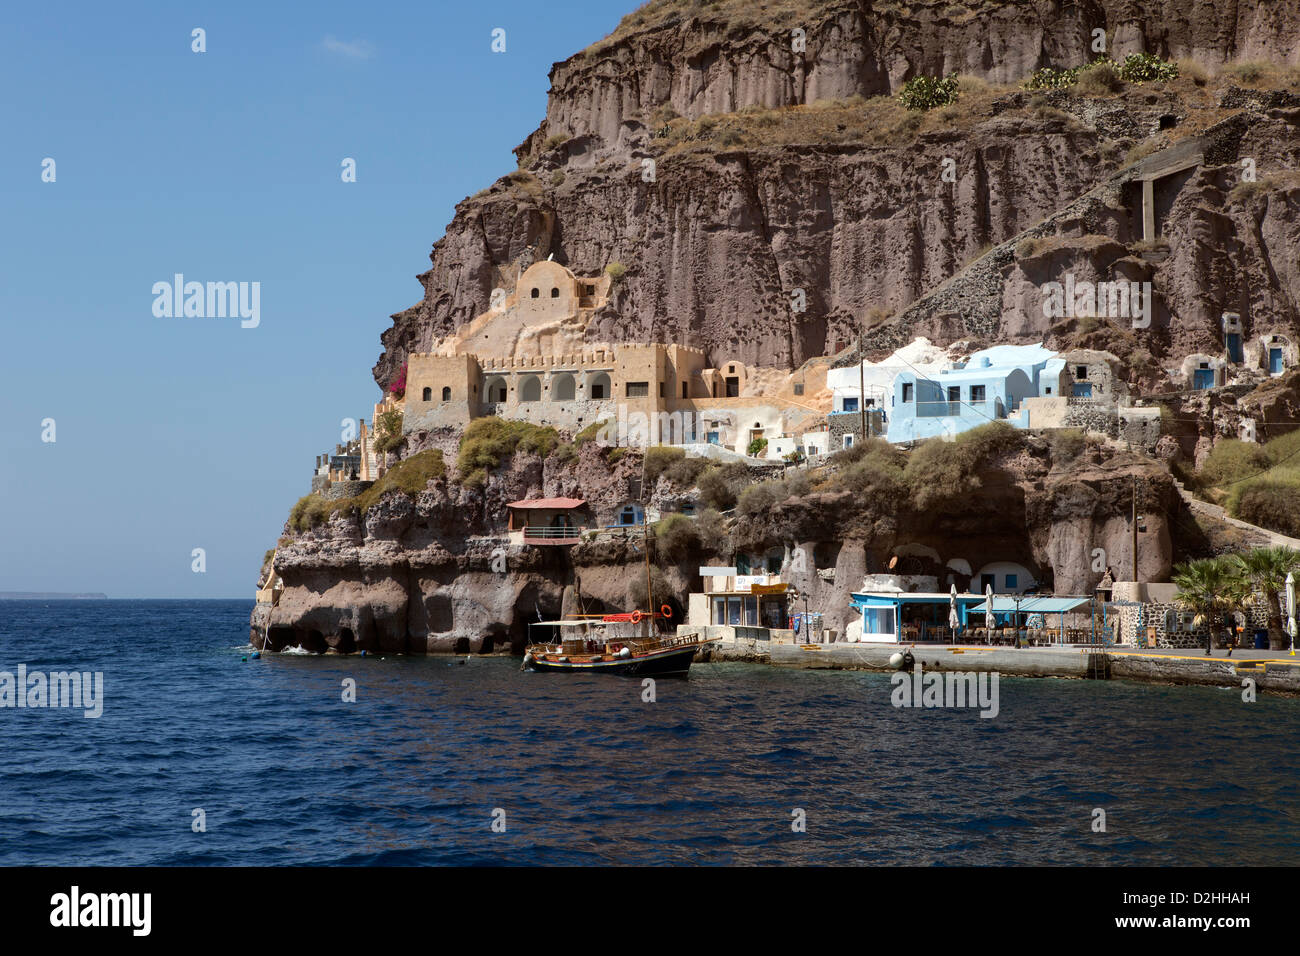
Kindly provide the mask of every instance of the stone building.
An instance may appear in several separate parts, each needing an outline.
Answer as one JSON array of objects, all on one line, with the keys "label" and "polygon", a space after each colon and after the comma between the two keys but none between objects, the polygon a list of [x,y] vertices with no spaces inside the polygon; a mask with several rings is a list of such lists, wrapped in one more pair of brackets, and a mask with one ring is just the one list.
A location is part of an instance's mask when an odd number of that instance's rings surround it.
[{"label": "stone building", "polygon": [[741,454],[766,439],[768,457],[790,451],[788,440],[825,415],[825,363],[810,363],[794,373],[752,368],[732,359],[711,367],[703,350],[682,345],[627,343],[588,346],[584,337],[589,313],[603,305],[610,279],[582,279],[558,263],[536,262],[519,276],[513,294],[499,296],[496,306],[441,343],[437,351],[408,356],[405,394],[401,399],[404,434],[450,427],[462,428],[475,418],[491,415],[577,432],[600,421],[612,423],[619,444],[714,444]]}]

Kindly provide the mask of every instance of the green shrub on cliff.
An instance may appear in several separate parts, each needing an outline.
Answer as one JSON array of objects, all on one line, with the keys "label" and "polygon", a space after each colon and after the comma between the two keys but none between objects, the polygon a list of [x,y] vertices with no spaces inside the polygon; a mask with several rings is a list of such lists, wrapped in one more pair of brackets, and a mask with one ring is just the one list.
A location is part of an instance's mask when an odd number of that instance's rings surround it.
[{"label": "green shrub on cliff", "polygon": [[290,527],[297,531],[302,532],[308,531],[320,524],[324,523],[337,509],[337,502],[327,501],[319,494],[312,493],[299,499],[292,508],[289,518]]},{"label": "green shrub on cliff", "polygon": [[405,440],[402,433],[403,425],[403,412],[393,407],[381,413],[375,425],[372,447],[377,454],[382,455],[388,452],[397,450]]},{"label": "green shrub on cliff", "polygon": [[680,563],[699,551],[701,546],[701,541],[695,521],[688,517],[680,514],[670,514],[654,525],[654,534],[658,557],[676,563]]},{"label": "green shrub on cliff", "polygon": [[461,437],[457,461],[457,467],[464,485],[471,488],[482,488],[490,472],[500,467],[503,462],[517,451],[531,452],[545,458],[560,442],[559,433],[553,428],[520,421],[509,421],[491,416],[473,420]]},{"label": "green shrub on cliff", "polygon": [[699,477],[696,484],[700,492],[700,498],[706,505],[719,511],[728,511],[736,505],[738,489],[748,482],[748,468],[742,463],[734,462],[723,465],[714,465],[706,469]]},{"label": "green shrub on cliff", "polygon": [[710,459],[699,457],[685,456],[669,466],[664,473],[667,479],[677,488],[689,488],[695,486],[696,482],[703,471],[709,467]]},{"label": "green shrub on cliff", "polygon": [[994,422],[959,434],[951,441],[933,437],[919,445],[910,456],[903,475],[914,509],[922,511],[956,504],[982,486],[981,471],[993,467],[996,460],[1023,446],[1025,433],[1004,422]]},{"label": "green shrub on cliff", "polygon": [[1291,536],[1300,537],[1300,512],[1297,508],[1297,503],[1300,499],[1300,472],[1293,472],[1280,477],[1264,477],[1245,482],[1235,488],[1229,496],[1227,510],[1233,516],[1241,520]]},{"label": "green shrub on cliff", "polygon": [[589,424],[574,436],[573,443],[576,446],[580,446],[597,438],[602,428],[611,422],[608,418]]},{"label": "green shrub on cliff", "polygon": [[1204,461],[1198,473],[1198,483],[1203,487],[1212,487],[1234,483],[1267,470],[1272,463],[1264,447],[1257,443],[1229,439],[1218,441]]},{"label": "green shrub on cliff", "polygon": [[899,103],[908,110],[917,111],[926,111],[938,107],[946,106],[957,101],[959,93],[959,85],[956,76],[941,78],[925,76],[916,76],[906,82],[898,97]]},{"label": "green shrub on cliff", "polygon": [[356,497],[340,502],[340,510],[355,510],[363,514],[376,504],[385,493],[392,491],[401,491],[413,499],[420,493],[424,491],[432,480],[445,478],[446,468],[443,452],[439,449],[428,449],[407,458],[387,470],[381,479]]},{"label": "green shrub on cliff", "polygon": [[382,477],[359,495],[347,498],[328,500],[315,493],[302,497],[291,510],[289,524],[296,531],[304,532],[324,523],[337,514],[349,514],[362,516],[388,492],[401,491],[413,498],[425,490],[432,480],[445,477],[446,468],[442,450],[429,449],[411,456],[388,469]]},{"label": "green shrub on cliff", "polygon": [[653,487],[658,478],[686,457],[684,449],[665,446],[653,446],[646,449],[644,455],[644,462],[645,476],[648,486]]}]

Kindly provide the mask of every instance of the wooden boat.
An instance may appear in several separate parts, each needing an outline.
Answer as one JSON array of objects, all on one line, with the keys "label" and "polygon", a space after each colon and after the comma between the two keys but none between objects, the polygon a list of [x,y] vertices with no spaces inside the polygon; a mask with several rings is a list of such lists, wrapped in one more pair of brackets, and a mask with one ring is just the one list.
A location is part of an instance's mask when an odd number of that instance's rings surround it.
[{"label": "wooden boat", "polygon": [[659,632],[654,619],[667,620],[672,616],[666,605],[654,618],[642,611],[535,623],[529,628],[553,629],[555,640],[548,642],[531,643],[526,649],[523,669],[537,671],[592,672],[635,676],[686,676],[697,651],[711,642],[694,635],[684,636]]}]

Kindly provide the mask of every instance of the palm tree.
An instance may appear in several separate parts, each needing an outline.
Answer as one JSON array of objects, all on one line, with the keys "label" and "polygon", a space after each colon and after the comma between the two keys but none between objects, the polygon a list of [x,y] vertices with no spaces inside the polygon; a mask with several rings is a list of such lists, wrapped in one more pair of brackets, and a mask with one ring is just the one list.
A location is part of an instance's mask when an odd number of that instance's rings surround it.
[{"label": "palm tree", "polygon": [[1221,557],[1194,560],[1175,567],[1171,575],[1172,582],[1178,586],[1178,603],[1194,612],[1193,626],[1207,626],[1213,638],[1225,613],[1234,609],[1235,586],[1240,580],[1240,575],[1233,559]]},{"label": "palm tree", "polygon": [[1280,595],[1284,588],[1288,572],[1300,571],[1300,552],[1286,547],[1256,548],[1245,555],[1235,556],[1234,562],[1237,566],[1237,574],[1250,583],[1251,588],[1264,594],[1267,606],[1270,649],[1286,649],[1288,640],[1282,626],[1282,612]]}]

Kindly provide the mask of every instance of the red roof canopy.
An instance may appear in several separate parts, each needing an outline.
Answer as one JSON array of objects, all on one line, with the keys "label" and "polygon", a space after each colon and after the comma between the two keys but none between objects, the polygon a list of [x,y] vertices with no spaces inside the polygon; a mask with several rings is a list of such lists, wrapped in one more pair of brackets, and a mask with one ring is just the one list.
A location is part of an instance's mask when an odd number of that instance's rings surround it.
[{"label": "red roof canopy", "polygon": [[573,509],[587,505],[586,501],[582,499],[559,497],[557,498],[527,499],[509,503],[507,507],[517,509]]}]

